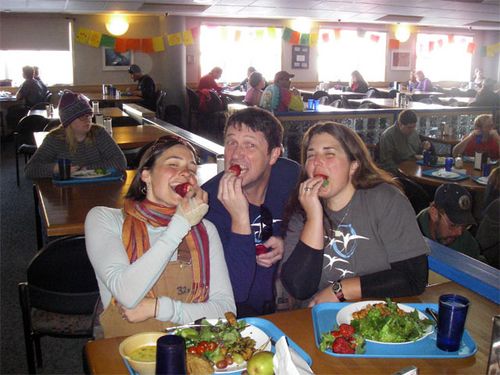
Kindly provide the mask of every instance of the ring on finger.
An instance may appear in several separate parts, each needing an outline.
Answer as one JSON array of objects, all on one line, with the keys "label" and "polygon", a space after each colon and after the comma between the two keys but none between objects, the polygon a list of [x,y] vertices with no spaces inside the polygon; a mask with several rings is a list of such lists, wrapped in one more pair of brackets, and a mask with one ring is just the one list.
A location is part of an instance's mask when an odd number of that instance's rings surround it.
[{"label": "ring on finger", "polygon": [[309,187],[305,187],[304,190],[304,191],[308,191],[313,190]]}]

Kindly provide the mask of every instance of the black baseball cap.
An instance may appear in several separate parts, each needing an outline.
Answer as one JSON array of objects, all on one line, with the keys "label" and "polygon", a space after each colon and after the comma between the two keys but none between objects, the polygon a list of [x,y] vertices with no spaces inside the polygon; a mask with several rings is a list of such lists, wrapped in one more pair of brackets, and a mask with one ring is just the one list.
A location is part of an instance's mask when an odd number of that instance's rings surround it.
[{"label": "black baseball cap", "polygon": [[455,224],[462,225],[472,225],[476,223],[471,211],[472,207],[472,198],[470,193],[463,187],[454,183],[440,185],[435,193],[434,202],[437,207],[444,210],[449,219]]},{"label": "black baseball cap", "polygon": [[131,74],[135,73],[139,73],[141,72],[141,68],[137,65],[135,64],[131,64],[128,70],[128,72]]}]

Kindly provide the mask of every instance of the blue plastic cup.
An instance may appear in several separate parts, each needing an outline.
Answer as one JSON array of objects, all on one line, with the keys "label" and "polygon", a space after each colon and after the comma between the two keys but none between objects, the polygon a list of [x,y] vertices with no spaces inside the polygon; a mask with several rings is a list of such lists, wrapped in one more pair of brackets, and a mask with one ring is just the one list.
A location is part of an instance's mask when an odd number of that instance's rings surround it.
[{"label": "blue plastic cup", "polygon": [[313,103],[313,107],[315,111],[317,111],[319,104],[319,99],[315,99]]},{"label": "blue plastic cup", "polygon": [[446,294],[439,297],[439,313],[437,331],[437,347],[442,350],[450,352],[454,351],[458,351],[463,334],[468,310],[470,303],[468,299],[462,296],[454,294]]},{"label": "blue plastic cup", "polygon": [[431,162],[431,152],[428,150],[424,150],[423,153],[423,165],[428,166],[430,166]]},{"label": "blue plastic cup", "polygon": [[445,160],[445,170],[449,172],[453,169],[452,168],[454,160],[452,157],[447,157]]},{"label": "blue plastic cup", "polygon": [[308,99],[307,109],[309,110],[313,110],[314,108],[314,99]]},{"label": "blue plastic cup", "polygon": [[487,163],[484,163],[482,166],[482,176],[487,177],[490,175],[491,169],[491,164]]},{"label": "blue plastic cup", "polygon": [[187,374],[186,365],[186,353],[185,341],[183,337],[175,335],[166,335],[161,337],[157,341],[156,364],[156,374],[166,375],[181,374]]}]

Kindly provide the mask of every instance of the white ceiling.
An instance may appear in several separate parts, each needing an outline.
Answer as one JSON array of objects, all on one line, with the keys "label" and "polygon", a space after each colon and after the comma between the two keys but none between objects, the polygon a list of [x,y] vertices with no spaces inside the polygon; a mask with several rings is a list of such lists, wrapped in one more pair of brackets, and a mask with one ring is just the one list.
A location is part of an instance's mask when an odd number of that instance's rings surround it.
[{"label": "white ceiling", "polygon": [[418,25],[467,28],[472,25],[473,30],[500,30],[500,0],[332,0],[184,0],[18,0],[0,0],[0,11],[23,12],[41,12],[79,14],[107,13],[115,11],[137,14],[163,14],[208,17],[255,18],[273,18],[288,19],[304,17],[319,21],[334,21],[368,23],[395,23],[395,21],[379,21],[381,17],[392,15],[421,17],[420,21],[410,23]]}]

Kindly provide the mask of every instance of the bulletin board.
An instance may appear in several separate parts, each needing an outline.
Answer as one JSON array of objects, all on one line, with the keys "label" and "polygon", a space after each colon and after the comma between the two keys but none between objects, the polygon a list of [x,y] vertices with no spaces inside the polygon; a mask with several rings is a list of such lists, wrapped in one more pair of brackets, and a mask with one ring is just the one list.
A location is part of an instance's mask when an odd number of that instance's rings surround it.
[{"label": "bulletin board", "polygon": [[309,55],[310,53],[309,46],[297,45],[293,45],[292,48],[292,69],[309,69]]}]

